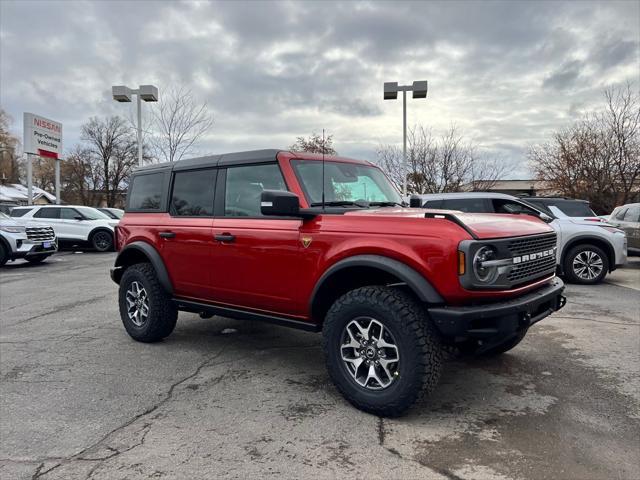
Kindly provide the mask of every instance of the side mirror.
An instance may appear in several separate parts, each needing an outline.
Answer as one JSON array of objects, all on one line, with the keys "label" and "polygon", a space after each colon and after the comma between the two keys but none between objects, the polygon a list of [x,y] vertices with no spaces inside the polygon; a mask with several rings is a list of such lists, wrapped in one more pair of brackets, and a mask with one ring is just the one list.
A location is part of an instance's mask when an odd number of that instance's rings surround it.
[{"label": "side mirror", "polygon": [[84,217],[80,215],[76,215],[78,216],[74,216],[74,219],[80,221],[84,220]]},{"label": "side mirror", "polygon": [[412,195],[410,198],[409,203],[409,207],[412,208],[422,208],[422,199],[417,195]]},{"label": "side mirror", "polygon": [[292,217],[311,218],[317,214],[301,210],[299,206],[299,196],[289,191],[271,190],[264,190],[261,195],[261,214],[268,216],[279,216]]},{"label": "side mirror", "polygon": [[539,217],[542,220],[547,223],[551,223],[554,219],[554,218],[543,212],[540,212]]}]

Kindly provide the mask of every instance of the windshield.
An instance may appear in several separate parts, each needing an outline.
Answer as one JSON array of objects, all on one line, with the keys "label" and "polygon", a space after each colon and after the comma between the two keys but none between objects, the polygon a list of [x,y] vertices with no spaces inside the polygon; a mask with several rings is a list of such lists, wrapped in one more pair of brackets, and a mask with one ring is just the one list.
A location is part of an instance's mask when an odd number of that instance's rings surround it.
[{"label": "windshield", "polygon": [[113,219],[120,219],[123,217],[124,211],[119,209],[118,209],[99,208],[98,210]]},{"label": "windshield", "polygon": [[[588,203],[586,202],[574,200],[555,199],[552,201],[545,201],[546,206],[554,206],[567,216],[570,217],[596,217],[595,213],[590,208]],[[539,202],[531,201],[535,204]]]},{"label": "windshield", "polygon": [[[376,167],[364,165],[330,161],[326,161],[324,174],[325,180],[325,202],[337,204],[351,204],[358,201],[362,207],[369,203],[378,204],[401,204],[401,197],[383,173]],[[322,162],[318,161],[294,160],[291,163],[305,193],[306,198],[311,206],[321,205],[322,199]]]},{"label": "windshield", "polygon": [[4,213],[2,212],[0,212],[0,218],[5,219],[9,219],[10,217]]},{"label": "windshield", "polygon": [[111,220],[111,217],[101,212],[96,209],[88,207],[75,207],[86,219],[93,220],[107,219]]}]

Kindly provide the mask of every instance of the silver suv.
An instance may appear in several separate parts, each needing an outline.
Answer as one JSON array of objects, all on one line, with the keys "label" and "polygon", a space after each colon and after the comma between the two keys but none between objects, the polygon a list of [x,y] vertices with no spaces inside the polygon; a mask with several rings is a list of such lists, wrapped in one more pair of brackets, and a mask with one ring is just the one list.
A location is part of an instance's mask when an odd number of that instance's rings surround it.
[{"label": "silver suv", "polygon": [[23,258],[31,263],[39,263],[57,251],[57,239],[52,227],[45,224],[33,222],[22,224],[12,219],[0,211],[0,266],[4,265],[7,261]]},{"label": "silver suv", "polygon": [[[576,211],[580,214],[572,217],[559,208],[553,207],[545,208],[533,203],[533,198],[520,198],[509,195],[489,192],[458,193],[415,195],[412,204],[419,198],[422,207],[478,213],[525,214],[537,216],[547,222],[556,230],[558,241],[558,255],[556,259],[559,273],[572,283],[593,284],[601,282],[608,273],[625,264],[627,260],[627,237],[623,231],[597,218],[588,207],[588,203],[581,201]],[[567,198],[563,202],[571,202]]]}]

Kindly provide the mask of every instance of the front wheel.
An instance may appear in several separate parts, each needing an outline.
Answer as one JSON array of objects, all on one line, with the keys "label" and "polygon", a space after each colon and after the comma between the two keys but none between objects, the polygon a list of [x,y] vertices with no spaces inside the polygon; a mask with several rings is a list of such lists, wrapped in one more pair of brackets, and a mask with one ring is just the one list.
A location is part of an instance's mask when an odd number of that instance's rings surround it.
[{"label": "front wheel", "polygon": [[422,306],[406,293],[391,288],[379,286],[368,286],[351,291],[339,298],[329,310],[323,328],[323,345],[329,374],[338,389],[348,401],[361,410],[378,415],[392,417],[401,415],[421,397],[434,389],[439,379],[442,368],[442,347],[437,333],[428,319]]},{"label": "front wheel", "polygon": [[113,235],[109,232],[101,230],[93,234],[91,238],[91,243],[94,249],[99,252],[105,252],[109,251],[113,249]]},{"label": "front wheel", "polygon": [[607,256],[603,250],[594,245],[585,244],[575,246],[569,251],[565,257],[563,266],[565,277],[569,282],[579,284],[593,284],[600,283],[605,277],[609,270],[609,261]]},{"label": "front wheel", "polygon": [[175,327],[177,321],[178,311],[171,298],[165,291],[158,280],[154,267],[147,263],[139,263],[127,268],[121,278],[119,289],[119,308],[122,322],[128,334],[137,341],[149,343],[159,341],[171,334]]}]

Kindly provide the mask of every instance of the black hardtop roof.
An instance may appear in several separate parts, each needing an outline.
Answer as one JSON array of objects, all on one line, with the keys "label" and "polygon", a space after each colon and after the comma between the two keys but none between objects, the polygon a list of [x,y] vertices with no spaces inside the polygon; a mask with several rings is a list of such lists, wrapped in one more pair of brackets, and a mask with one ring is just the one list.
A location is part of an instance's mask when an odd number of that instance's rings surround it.
[{"label": "black hardtop roof", "polygon": [[175,170],[180,170],[218,166],[238,165],[245,164],[263,163],[276,161],[278,153],[285,150],[277,149],[264,149],[258,150],[211,155],[171,162],[166,162],[137,168],[133,174],[144,174],[158,171]]}]

